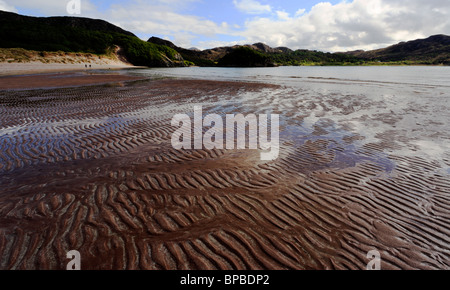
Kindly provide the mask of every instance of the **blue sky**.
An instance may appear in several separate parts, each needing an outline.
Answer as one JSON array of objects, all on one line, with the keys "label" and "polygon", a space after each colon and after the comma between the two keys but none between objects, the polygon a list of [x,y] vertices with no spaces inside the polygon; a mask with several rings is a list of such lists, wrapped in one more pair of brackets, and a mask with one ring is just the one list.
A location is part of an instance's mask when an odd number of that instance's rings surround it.
[{"label": "blue sky", "polygon": [[144,40],[152,36],[156,36],[170,40],[179,46],[188,47],[209,48],[218,46],[262,42],[274,47],[285,46],[295,49],[303,48],[327,51],[336,51],[379,48],[402,41],[426,37],[435,34],[450,34],[450,6],[447,0],[337,0],[322,1],[306,0],[301,1],[287,0],[155,0],[148,1],[138,0],[0,0],[0,10],[6,10],[34,16],[68,16],[66,6],[69,1],[81,1],[81,14],[76,16],[104,19],[132,32]]}]

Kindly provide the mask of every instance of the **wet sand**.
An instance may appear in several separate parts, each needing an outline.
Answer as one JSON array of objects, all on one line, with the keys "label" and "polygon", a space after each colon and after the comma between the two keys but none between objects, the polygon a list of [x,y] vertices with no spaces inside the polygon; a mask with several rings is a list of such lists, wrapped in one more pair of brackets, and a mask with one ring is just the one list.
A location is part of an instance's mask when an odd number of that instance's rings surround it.
[{"label": "wet sand", "polygon": [[118,83],[129,81],[142,79],[143,78],[117,74],[99,74],[84,72],[59,72],[57,73],[37,74],[6,76],[0,77],[0,90],[23,89],[50,88],[77,86],[82,86],[95,84]]},{"label": "wet sand", "polygon": [[[301,91],[266,84],[189,80],[150,80],[137,82],[123,82],[121,86],[101,85],[65,88],[0,91],[0,269],[66,269],[68,251],[77,250],[81,253],[82,269],[364,269],[369,261],[366,256],[369,251],[377,250],[382,254],[382,269],[448,269],[450,265],[450,195],[450,179],[441,171],[443,162],[450,166],[450,159],[436,160],[390,153],[386,150],[398,146],[391,134],[377,134],[379,142],[365,141],[366,137],[348,132],[330,138],[330,122],[318,122],[313,132],[302,131],[299,125],[318,104],[341,115],[346,114],[356,106],[378,106],[369,102],[363,103],[359,96],[342,98],[330,95],[322,101],[303,99]],[[176,113],[191,113],[195,104],[202,104],[204,113],[278,113],[282,115],[280,158],[274,161],[260,161],[258,150],[173,150],[169,139],[175,130],[170,123]],[[370,118],[386,120],[386,116],[364,116],[368,122]]]},{"label": "wet sand", "polygon": [[86,68],[84,64],[53,64],[31,63],[4,63],[0,62],[0,77],[7,76],[27,75],[34,74],[42,74],[47,73],[47,74],[80,71],[87,71],[87,72],[95,70],[111,70],[111,71],[124,69],[137,68],[131,65],[121,64],[95,64],[90,68]]}]

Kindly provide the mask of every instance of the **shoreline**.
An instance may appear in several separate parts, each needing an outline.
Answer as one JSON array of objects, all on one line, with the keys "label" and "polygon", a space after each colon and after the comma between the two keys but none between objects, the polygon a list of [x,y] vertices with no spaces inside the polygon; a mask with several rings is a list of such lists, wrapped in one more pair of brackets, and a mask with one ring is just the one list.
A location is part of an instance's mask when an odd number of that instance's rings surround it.
[{"label": "shoreline", "polygon": [[[134,66],[123,63],[123,64],[114,63],[108,64],[83,63],[79,64],[56,64],[58,63],[45,64],[33,62],[27,63],[10,63],[0,62],[0,77],[9,76],[34,75],[33,74],[51,73],[74,72],[79,72],[99,70],[118,70],[132,68],[140,68],[135,66]],[[88,65],[87,69],[85,65]]]},{"label": "shoreline", "polygon": [[[113,72],[128,69],[133,69],[146,68],[148,67],[136,66],[124,63],[122,64],[95,64],[90,63],[64,64],[56,63],[44,64],[40,62],[18,63],[10,63],[0,62],[0,78],[14,76],[24,76],[51,73],[64,73],[87,72],[85,73],[94,72],[100,70]],[[404,64],[405,65],[397,64],[365,64],[363,65],[313,65],[291,66],[277,66],[280,67],[348,67],[354,66],[352,67],[449,67],[444,65]],[[198,68],[203,68],[205,67],[191,66]],[[219,67],[210,67],[214,69]],[[88,64],[88,67],[84,66]]]},{"label": "shoreline", "polygon": [[115,83],[122,85],[126,82],[146,79],[143,77],[138,77],[125,75],[117,73],[105,73],[82,71],[72,71],[52,72],[48,71],[47,73],[38,73],[19,75],[0,76],[0,90],[19,90],[40,89],[51,88],[80,87],[94,85]]}]

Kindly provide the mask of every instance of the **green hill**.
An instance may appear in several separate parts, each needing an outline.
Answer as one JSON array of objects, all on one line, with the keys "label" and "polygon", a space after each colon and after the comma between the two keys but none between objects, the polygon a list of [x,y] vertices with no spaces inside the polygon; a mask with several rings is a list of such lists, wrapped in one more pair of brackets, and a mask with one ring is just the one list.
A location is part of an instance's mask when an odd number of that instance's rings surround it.
[{"label": "green hill", "polygon": [[[197,50],[190,50],[178,47],[169,41],[153,37],[147,41],[151,43],[162,44],[167,45],[179,52],[185,60],[193,63],[198,66],[235,66],[240,67],[253,66],[265,66],[274,64],[278,66],[296,66],[311,65],[315,66],[358,65],[442,65],[450,65],[450,37],[445,35],[436,35],[428,38],[405,42],[385,48],[371,51],[358,51],[339,53],[331,53],[302,49],[294,51],[285,47],[272,48],[262,43],[242,46],[259,53],[259,58],[254,54],[247,50],[242,50],[234,51],[241,46],[225,47],[220,47],[201,51]],[[261,55],[266,57],[265,61]],[[251,59],[246,59],[247,55]]]},{"label": "green hill", "polygon": [[292,66],[315,65],[358,65],[364,62],[359,58],[354,56],[334,53],[328,53],[316,51],[304,50],[295,50],[297,51],[283,52],[277,52],[269,54],[274,61],[279,65]]},{"label": "green hill", "polygon": [[221,67],[273,67],[274,63],[270,57],[262,53],[250,48],[244,46],[233,49],[230,53],[226,55],[218,61],[218,66]]},{"label": "green hill", "polygon": [[[258,43],[250,45],[227,47],[218,47],[201,51],[184,49],[173,44],[172,42],[155,37],[151,37],[148,42],[156,44],[164,44],[174,49],[180,53],[186,61],[193,63],[198,66],[233,66],[237,67],[260,66],[290,66],[313,65],[357,65],[361,64],[365,61],[355,56],[333,53],[328,53],[306,50],[300,50],[294,51],[285,47],[272,48],[262,43]],[[249,48],[247,50],[241,47]]]},{"label": "green hill", "polygon": [[125,58],[134,65],[139,66],[165,67],[172,66],[184,66],[184,60],[175,50],[163,45],[152,44],[141,40],[133,34],[124,30],[105,21],[86,18],[72,17],[47,17],[49,18],[23,16],[13,13],[0,11],[0,48],[21,48],[29,50],[42,51],[52,51],[77,52],[99,54],[109,54],[115,46],[121,47]]},{"label": "green hill", "polygon": [[348,52],[345,54],[355,56],[363,59],[366,61],[393,62],[413,63],[422,64],[429,64],[436,65],[441,64],[450,65],[450,37],[445,35],[435,35],[428,38],[404,42],[381,49],[369,51],[360,51]]}]

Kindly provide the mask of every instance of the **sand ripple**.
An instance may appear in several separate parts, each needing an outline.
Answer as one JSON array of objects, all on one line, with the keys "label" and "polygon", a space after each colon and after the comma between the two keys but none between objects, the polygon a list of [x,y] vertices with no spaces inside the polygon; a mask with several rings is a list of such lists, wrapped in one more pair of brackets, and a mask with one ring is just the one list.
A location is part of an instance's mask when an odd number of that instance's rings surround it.
[{"label": "sand ripple", "polygon": [[[1,92],[0,104],[0,269],[65,269],[67,252],[74,249],[81,252],[82,269],[364,269],[368,261],[365,257],[370,250],[380,250],[383,269],[450,269],[450,182],[448,174],[442,172],[443,162],[449,165],[450,158],[435,160],[386,152],[390,148],[395,151],[399,145],[387,135],[365,142],[366,137],[341,128],[320,114],[310,115],[311,111],[332,112],[343,116],[354,114],[354,106],[371,106],[356,97],[329,96],[328,100],[317,101],[301,97],[307,92],[267,85],[202,81],[163,80],[137,82],[121,86],[99,86]],[[173,129],[169,122],[175,114],[193,112],[193,104],[203,104],[205,113],[280,113],[283,117],[280,158],[272,162],[260,162],[258,151],[197,150],[175,150],[169,145]]]}]

